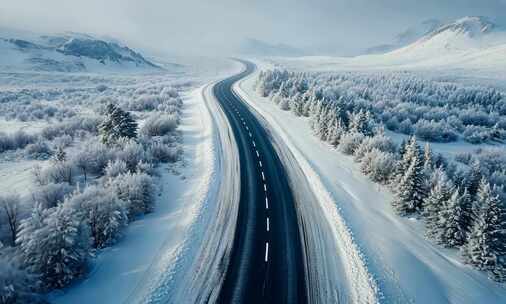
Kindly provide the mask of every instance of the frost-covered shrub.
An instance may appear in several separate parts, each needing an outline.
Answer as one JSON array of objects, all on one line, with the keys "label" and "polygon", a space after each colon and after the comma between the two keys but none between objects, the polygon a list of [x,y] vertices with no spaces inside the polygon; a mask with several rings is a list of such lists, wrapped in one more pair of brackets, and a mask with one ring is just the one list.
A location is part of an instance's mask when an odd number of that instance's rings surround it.
[{"label": "frost-covered shrub", "polygon": [[77,116],[63,122],[51,125],[46,127],[42,130],[41,135],[45,138],[51,140],[55,138],[60,136],[67,135],[73,137],[77,137],[84,132],[89,134],[94,135],[98,134],[98,125],[102,122],[102,118],[95,116]]},{"label": "frost-covered shrub", "polygon": [[464,132],[463,131],[464,140],[473,144],[478,144],[486,142],[496,141],[500,141],[506,139],[506,131],[501,129],[493,128],[487,128],[479,126],[466,126]]},{"label": "frost-covered shrub", "polygon": [[356,151],[364,139],[365,137],[363,134],[359,133],[349,133],[344,135],[340,138],[340,142],[338,147],[340,151],[344,153],[344,154],[351,155]]},{"label": "frost-covered shrub", "polygon": [[38,140],[38,141],[32,144],[28,144],[25,148],[25,153],[30,157],[36,159],[45,159],[49,158],[52,154],[53,152],[52,150],[46,142],[42,140]]},{"label": "frost-covered shrub", "polygon": [[177,161],[182,153],[182,150],[180,146],[171,146],[155,141],[148,147],[148,153],[152,159],[156,162],[173,162]]},{"label": "frost-covered shrub", "polygon": [[69,195],[73,191],[73,187],[66,183],[59,183],[57,184],[53,183],[49,183],[49,184],[41,186],[34,190],[32,194],[32,198],[35,203],[41,204],[43,208],[51,208],[56,206],[64,201],[65,197]]},{"label": "frost-covered shrub", "polygon": [[122,200],[127,203],[127,205],[129,212],[129,217],[132,218],[137,215],[147,213],[152,211],[154,206],[155,193],[155,189],[152,178],[148,175],[143,173],[127,173],[116,177],[115,179],[110,180],[110,187],[118,196]]},{"label": "frost-covered shrub", "polygon": [[71,161],[81,172],[85,177],[89,174],[93,174],[101,176],[104,172],[105,167],[107,166],[108,162],[115,158],[115,151],[108,147],[104,144],[99,141],[98,138],[94,137],[87,142],[83,143],[84,149],[72,156]]},{"label": "frost-covered shrub", "polygon": [[53,147],[60,147],[64,148],[70,146],[73,142],[73,138],[69,135],[66,134],[55,138],[54,138],[52,143],[53,145]]},{"label": "frost-covered shrub", "polygon": [[148,161],[148,156],[144,150],[143,146],[135,141],[129,140],[123,144],[123,146],[117,153],[117,158],[125,162],[129,171],[133,172],[136,171],[137,164],[142,161]]},{"label": "frost-covered shrub", "polygon": [[55,162],[40,171],[36,177],[37,181],[40,185],[47,185],[51,183],[55,184],[64,183],[73,184],[75,180],[75,168],[71,162],[67,161],[61,162]]},{"label": "frost-covered shrub", "polygon": [[105,169],[105,177],[108,179],[114,178],[120,175],[124,174],[128,172],[128,168],[126,162],[122,160],[116,160],[112,161],[110,160]]},{"label": "frost-covered shrub", "polygon": [[360,160],[366,153],[371,151],[374,149],[384,152],[394,153],[397,149],[396,145],[391,138],[387,136],[383,133],[379,133],[371,137],[365,137],[363,141],[361,142],[359,146],[354,152],[355,160]]},{"label": "frost-covered shrub", "polygon": [[8,150],[12,150],[21,149],[25,147],[30,144],[34,143],[37,139],[37,137],[33,135],[25,133],[22,129],[11,134],[7,134],[0,132],[0,153]]},{"label": "frost-covered shrub", "polygon": [[387,152],[382,151],[376,148],[374,148],[365,154],[361,161],[361,168],[362,172],[370,177],[373,181],[383,183],[387,183],[392,177],[395,171],[396,167],[396,159],[393,153]]},{"label": "frost-covered shrub", "polygon": [[416,136],[423,140],[435,142],[449,142],[456,141],[458,137],[457,135],[447,123],[441,122],[429,121],[422,119],[417,122],[414,127]]},{"label": "frost-covered shrub", "polygon": [[90,227],[91,235],[93,242],[93,247],[98,248],[102,248],[115,242],[120,235],[122,230],[127,224],[128,220],[126,204],[117,197],[115,193],[109,190],[95,186],[89,186],[81,193],[76,193],[65,201],[65,204],[81,212]]},{"label": "frost-covered shrub", "polygon": [[79,211],[64,204],[60,204],[56,208],[47,209],[37,206],[33,209],[31,216],[21,222],[19,232],[18,241],[25,265],[28,267],[29,271],[39,276],[47,289],[62,288],[81,275],[86,271],[90,247],[90,233],[88,224],[84,221]]},{"label": "frost-covered shrub", "polygon": [[409,119],[404,119],[399,125],[397,129],[398,132],[408,135],[412,135],[414,133],[414,129],[412,123]]},{"label": "frost-covered shrub", "polygon": [[472,160],[472,154],[468,152],[460,152],[455,155],[455,160],[458,162],[460,162],[467,165],[470,165]]},{"label": "frost-covered shrub", "polygon": [[178,125],[178,121],[177,116],[168,114],[157,114],[149,117],[145,122],[141,129],[140,134],[147,136],[163,136],[175,130]]}]

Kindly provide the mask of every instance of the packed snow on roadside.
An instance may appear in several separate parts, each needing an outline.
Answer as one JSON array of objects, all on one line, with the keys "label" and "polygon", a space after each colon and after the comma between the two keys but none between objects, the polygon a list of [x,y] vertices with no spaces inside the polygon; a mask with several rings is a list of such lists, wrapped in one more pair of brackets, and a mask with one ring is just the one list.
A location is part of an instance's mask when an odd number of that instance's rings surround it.
[{"label": "packed snow on roadside", "polygon": [[[313,193],[329,193],[331,204],[323,204],[327,214],[339,214],[349,229],[353,241],[362,258],[365,269],[377,284],[379,301],[389,303],[408,303],[412,302],[431,303],[498,303],[506,299],[506,290],[503,286],[488,279],[486,275],[462,263],[458,253],[453,250],[443,249],[427,240],[423,235],[423,223],[413,218],[403,218],[395,214],[390,203],[394,197],[386,188],[374,183],[361,173],[359,164],[355,163],[352,157],[341,154],[314,136],[306,120],[281,110],[277,105],[267,98],[260,97],[253,88],[257,72],[237,85],[236,89],[268,122],[271,129],[281,136],[292,152],[298,159],[299,164],[308,164],[302,167],[308,177],[312,177]],[[336,238],[337,246],[344,243]]]}]

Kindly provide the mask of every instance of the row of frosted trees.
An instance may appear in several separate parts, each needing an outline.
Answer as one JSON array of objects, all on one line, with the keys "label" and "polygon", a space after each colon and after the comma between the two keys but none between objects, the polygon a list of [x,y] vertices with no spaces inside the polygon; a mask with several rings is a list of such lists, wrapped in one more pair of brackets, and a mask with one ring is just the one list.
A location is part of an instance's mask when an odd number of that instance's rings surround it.
[{"label": "row of frosted trees", "polygon": [[[436,86],[424,81],[418,82],[407,73],[405,81],[398,75],[357,76],[364,88],[358,89],[356,81],[350,80],[351,75],[339,75],[295,73],[284,71],[262,71],[257,79],[256,89],[262,96],[271,98],[281,109],[290,111],[299,116],[307,117],[315,136],[337,148],[343,153],[354,156],[362,171],[374,181],[390,186],[395,195],[392,207],[400,216],[416,216],[422,218],[426,225],[426,234],[429,239],[445,247],[460,249],[465,262],[487,272],[492,279],[504,281],[506,274],[506,221],[504,184],[495,184],[494,181],[506,180],[506,164],[500,165],[494,171],[482,169],[478,159],[468,161],[469,165],[457,164],[432,151],[428,143],[424,148],[420,147],[415,136],[411,136],[398,147],[385,133],[381,118],[382,110],[389,109],[371,106],[371,99],[390,96],[388,92],[394,91],[405,100],[418,98],[417,103],[435,107],[441,106],[433,95],[442,96],[462,108],[473,103],[485,109],[502,109],[496,91],[476,92],[449,85]],[[465,98],[472,94],[471,101],[458,102],[459,98]],[[491,178],[500,174],[505,179]],[[385,82],[381,85],[377,84],[378,79]]]}]

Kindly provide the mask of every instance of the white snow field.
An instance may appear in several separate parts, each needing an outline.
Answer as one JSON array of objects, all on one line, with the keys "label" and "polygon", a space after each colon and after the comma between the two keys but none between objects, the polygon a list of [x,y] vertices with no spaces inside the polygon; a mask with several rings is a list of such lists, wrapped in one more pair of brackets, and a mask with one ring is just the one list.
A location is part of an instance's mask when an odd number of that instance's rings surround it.
[{"label": "white snow field", "polygon": [[[338,288],[346,288],[340,292],[349,293],[348,298],[357,303],[381,302],[386,303],[502,303],[506,297],[506,288],[488,279],[486,275],[462,263],[456,251],[443,249],[424,238],[422,230],[424,225],[415,219],[398,217],[391,208],[392,195],[386,188],[372,182],[360,172],[359,165],[354,162],[352,157],[344,155],[314,137],[305,118],[301,118],[282,110],[267,98],[260,97],[253,88],[256,73],[237,85],[236,90],[267,122],[271,131],[282,139],[298,162],[307,178],[318,201],[310,202],[313,209],[322,208],[332,229],[319,232],[335,243],[336,252],[327,252],[327,254],[339,256],[345,266],[340,274],[334,273],[338,278],[330,279],[323,274],[320,279],[329,282],[333,280],[340,282]],[[310,60],[300,59],[298,69],[305,69],[314,62]],[[281,63],[286,64],[286,60],[282,58]],[[332,63],[334,68],[340,65]],[[348,287],[341,282],[348,282]]]}]

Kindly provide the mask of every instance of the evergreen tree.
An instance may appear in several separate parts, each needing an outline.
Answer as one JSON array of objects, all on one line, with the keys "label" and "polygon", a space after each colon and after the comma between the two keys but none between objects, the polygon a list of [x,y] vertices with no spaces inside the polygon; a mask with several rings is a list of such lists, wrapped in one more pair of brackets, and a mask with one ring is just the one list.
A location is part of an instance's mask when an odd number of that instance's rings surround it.
[{"label": "evergreen tree", "polygon": [[438,243],[442,243],[442,234],[443,224],[441,221],[441,214],[447,202],[450,198],[453,187],[444,171],[440,167],[434,172],[433,183],[429,196],[424,200],[423,211],[422,213],[426,220],[426,225],[427,229],[426,233],[428,237]]},{"label": "evergreen tree", "polygon": [[471,165],[471,171],[468,179],[466,183],[466,186],[470,195],[474,197],[477,193],[478,189],[480,185],[480,182],[482,178],[482,175],[479,161],[474,161]]},{"label": "evergreen tree", "polygon": [[55,162],[63,162],[65,161],[67,157],[66,158],[66,153],[61,145],[57,147],[54,155],[53,158]]},{"label": "evergreen tree", "polygon": [[370,113],[362,109],[358,112],[355,112],[351,114],[350,115],[350,130],[354,132],[360,133],[366,136],[370,136],[374,135],[372,129],[370,125]]},{"label": "evergreen tree", "polygon": [[440,214],[440,220],[442,228],[441,235],[441,240],[445,247],[459,247],[464,244],[466,236],[464,218],[464,211],[462,207],[463,206],[462,197],[457,188],[445,205],[444,208]]},{"label": "evergreen tree", "polygon": [[137,137],[137,131],[138,127],[137,124],[130,114],[129,112],[124,111],[120,108],[112,104],[108,104],[106,108],[106,116],[104,120],[99,127],[99,133],[101,137],[103,143],[107,144],[111,144],[116,142],[120,139],[128,139]]},{"label": "evergreen tree", "polygon": [[26,264],[33,273],[40,275],[43,282],[49,288],[60,288],[65,286],[75,278],[83,273],[86,266],[90,245],[90,240],[89,227],[82,221],[81,216],[78,211],[68,207],[63,204],[61,204],[56,207],[44,211],[42,225],[40,222],[40,210],[23,224],[20,233],[20,247]]},{"label": "evergreen tree", "polygon": [[433,157],[431,148],[429,143],[426,143],[424,150],[424,169],[427,173],[432,171],[434,168]]},{"label": "evergreen tree", "polygon": [[465,187],[460,199],[462,210],[462,223],[464,231],[466,234],[466,236],[470,233],[473,222],[473,203],[472,198],[467,189]]},{"label": "evergreen tree", "polygon": [[418,211],[422,208],[423,201],[426,195],[423,168],[423,161],[420,149],[416,141],[416,137],[412,137],[400,165],[402,167],[409,163],[409,165],[398,180],[398,186],[397,197],[393,204],[398,213],[405,215]]},{"label": "evergreen tree", "polygon": [[467,242],[462,248],[462,252],[465,262],[470,264],[481,270],[487,271],[492,278],[496,280],[504,280],[506,274],[504,273],[506,262],[504,258],[506,255],[506,213],[502,205],[496,192],[485,179],[482,179],[479,186],[477,196],[477,203],[479,207]]}]

